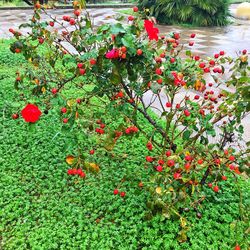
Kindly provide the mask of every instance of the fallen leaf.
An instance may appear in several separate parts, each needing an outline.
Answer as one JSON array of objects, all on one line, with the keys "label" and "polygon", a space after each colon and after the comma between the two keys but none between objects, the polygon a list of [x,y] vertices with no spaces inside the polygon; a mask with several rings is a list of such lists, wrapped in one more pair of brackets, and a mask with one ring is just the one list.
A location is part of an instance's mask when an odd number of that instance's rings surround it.
[{"label": "fallen leaf", "polygon": [[68,155],[66,158],[66,162],[70,165],[72,165],[74,163],[75,157],[71,155]]}]

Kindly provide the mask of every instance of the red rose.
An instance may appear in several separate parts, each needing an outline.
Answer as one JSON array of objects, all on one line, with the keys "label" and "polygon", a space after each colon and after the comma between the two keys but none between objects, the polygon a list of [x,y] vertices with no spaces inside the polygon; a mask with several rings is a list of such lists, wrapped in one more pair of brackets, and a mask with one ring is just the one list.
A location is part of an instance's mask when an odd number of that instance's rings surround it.
[{"label": "red rose", "polygon": [[119,56],[119,51],[116,49],[112,49],[112,50],[107,52],[105,56],[106,56],[107,59],[117,59]]},{"label": "red rose", "polygon": [[154,27],[154,23],[149,20],[145,20],[144,23],[144,27],[146,30],[148,34],[150,40],[154,40],[158,41],[158,36],[159,32],[158,28],[156,28]]},{"label": "red rose", "polygon": [[27,104],[25,108],[21,111],[21,114],[25,121],[28,122],[34,123],[39,120],[40,117],[42,113],[41,112],[37,106],[32,104]]}]

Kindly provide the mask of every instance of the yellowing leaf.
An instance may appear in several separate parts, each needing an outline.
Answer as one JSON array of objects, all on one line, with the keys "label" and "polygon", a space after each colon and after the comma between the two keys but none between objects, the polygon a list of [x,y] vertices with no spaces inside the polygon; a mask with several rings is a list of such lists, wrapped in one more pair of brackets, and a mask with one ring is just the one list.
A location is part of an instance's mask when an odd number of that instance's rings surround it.
[{"label": "yellowing leaf", "polygon": [[184,229],[180,231],[179,234],[178,238],[177,238],[179,242],[183,243],[183,242],[187,241],[186,229],[185,231]]},{"label": "yellowing leaf", "polygon": [[46,91],[45,87],[42,87],[42,90],[41,88],[43,95]]},{"label": "yellowing leaf", "polygon": [[75,99],[71,99],[67,101],[67,105],[70,107],[73,106],[74,102],[75,104]]},{"label": "yellowing leaf", "polygon": [[86,0],[80,0],[79,3],[80,9],[84,9],[86,6]]},{"label": "yellowing leaf", "polygon": [[94,163],[90,163],[91,168],[96,172],[99,172],[100,170],[99,166],[98,165]]},{"label": "yellowing leaf", "polygon": [[193,184],[192,186],[192,194],[194,194],[195,190],[195,186]]},{"label": "yellowing leaf", "polygon": [[155,191],[157,194],[161,194],[162,192],[162,188],[161,187],[157,187],[155,190]]},{"label": "yellowing leaf", "polygon": [[170,218],[170,214],[168,209],[167,208],[163,208],[162,213],[162,215],[166,218]]},{"label": "yellowing leaf", "polygon": [[197,91],[202,91],[202,90],[204,87],[203,81],[202,83],[200,80],[196,80],[195,85],[194,86]]},{"label": "yellowing leaf", "polygon": [[183,79],[183,75],[180,71],[177,75],[178,75],[178,78],[182,80]]},{"label": "yellowing leaf", "polygon": [[109,133],[105,139],[103,143],[104,147],[107,151],[112,151],[114,147],[116,144],[115,133],[114,131],[113,131]]},{"label": "yellowing leaf", "polygon": [[33,80],[35,81],[33,82],[35,82],[38,86],[40,82],[37,78]]},{"label": "yellowing leaf", "polygon": [[242,56],[240,57],[241,61],[241,62],[245,63],[243,62],[247,62],[248,58],[245,54],[244,56]]},{"label": "yellowing leaf", "polygon": [[85,167],[88,171],[89,170],[93,172],[97,172],[98,173],[100,171],[100,167],[95,163],[93,163],[85,162]]},{"label": "yellowing leaf", "polygon": [[75,157],[71,155],[68,155],[66,158],[66,162],[70,165],[72,165],[74,163]]},{"label": "yellowing leaf", "polygon": [[186,227],[187,223],[187,220],[185,218],[181,217],[180,219],[180,223],[182,228]]}]

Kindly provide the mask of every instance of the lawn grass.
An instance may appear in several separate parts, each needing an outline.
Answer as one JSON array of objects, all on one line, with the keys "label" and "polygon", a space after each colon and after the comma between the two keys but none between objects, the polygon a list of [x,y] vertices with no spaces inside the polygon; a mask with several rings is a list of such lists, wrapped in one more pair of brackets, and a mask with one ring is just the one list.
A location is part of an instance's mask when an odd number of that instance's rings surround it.
[{"label": "lawn grass", "polygon": [[[0,224],[0,249],[9,250],[39,249],[43,250],[58,249],[124,250],[131,249],[157,250],[161,249],[186,250],[228,250],[233,249],[237,241],[241,245],[243,250],[247,249],[247,238],[245,234],[248,225],[242,221],[239,206],[239,191],[230,178],[223,184],[219,193],[215,195],[210,189],[201,211],[203,215],[202,219],[196,218],[194,210],[183,214],[188,217],[189,223],[188,238],[186,242],[180,244],[177,239],[180,228],[179,220],[170,219],[166,220],[160,215],[151,216],[146,204],[149,198],[146,185],[153,170],[145,168],[145,140],[139,136],[133,139],[122,137],[121,142],[115,146],[113,154],[97,148],[94,156],[88,156],[88,150],[96,146],[96,141],[90,136],[81,142],[82,150],[85,150],[89,161],[97,163],[101,169],[99,174],[87,173],[86,180],[81,179],[67,175],[68,166],[65,161],[66,155],[75,153],[76,148],[69,135],[61,132],[60,106],[57,110],[50,110],[47,115],[43,114],[40,121],[36,125],[36,131],[31,131],[21,118],[17,120],[11,119],[11,114],[19,109],[16,104],[20,92],[15,91],[13,87],[16,70],[20,70],[25,63],[21,55],[13,55],[8,51],[9,40],[0,41],[0,135],[1,139],[0,150],[0,205],[1,209]],[[239,177],[238,182],[242,190],[243,206],[249,206],[249,182]],[[125,199],[113,195],[114,187],[126,192]],[[82,93],[75,92],[73,84],[64,94],[75,93],[75,97]],[[111,121],[109,115],[102,113],[101,117],[108,125]],[[144,188],[138,188],[139,181],[146,183]],[[88,111],[90,115],[96,114],[97,110],[93,109]],[[113,126],[119,124],[119,120],[111,122]],[[46,108],[41,106],[42,111]]]}]

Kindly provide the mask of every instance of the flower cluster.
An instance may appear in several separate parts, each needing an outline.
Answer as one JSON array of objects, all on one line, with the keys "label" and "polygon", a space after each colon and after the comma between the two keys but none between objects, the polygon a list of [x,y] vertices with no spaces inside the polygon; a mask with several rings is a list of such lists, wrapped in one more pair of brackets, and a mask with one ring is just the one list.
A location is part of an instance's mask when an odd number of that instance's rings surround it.
[{"label": "flower cluster", "polygon": [[99,134],[104,134],[105,132],[104,128],[105,128],[106,125],[103,123],[102,123],[100,119],[96,121],[96,124],[100,125],[99,126],[99,128],[97,128],[96,127],[95,132]]},{"label": "flower cluster", "polygon": [[78,175],[82,178],[85,178],[86,176],[86,175],[81,168],[77,169],[75,168],[71,168],[73,169],[68,169],[68,172],[67,170],[68,175]]},{"label": "flower cluster", "polygon": [[121,198],[122,197],[125,197],[126,193],[123,191],[120,192],[118,189],[114,189],[113,193],[114,195],[118,195],[120,193]]},{"label": "flower cluster", "polygon": [[119,50],[117,49],[111,49],[113,50],[108,51],[105,56],[106,56],[107,59],[115,59],[119,58]]},{"label": "flower cluster", "polygon": [[128,127],[125,131],[126,134],[130,134],[137,133],[138,132],[138,128],[135,126],[130,126],[132,127]]}]

